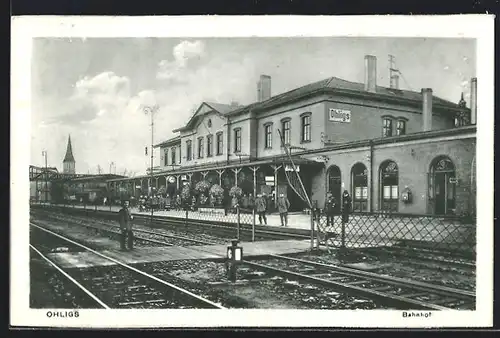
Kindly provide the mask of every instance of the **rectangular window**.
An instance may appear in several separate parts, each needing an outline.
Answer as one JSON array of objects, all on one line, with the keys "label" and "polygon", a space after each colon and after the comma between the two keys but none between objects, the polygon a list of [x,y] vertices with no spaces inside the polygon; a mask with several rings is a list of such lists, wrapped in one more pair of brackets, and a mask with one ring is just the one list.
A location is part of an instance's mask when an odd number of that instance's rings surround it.
[{"label": "rectangular window", "polygon": [[168,149],[164,149],[164,166],[167,166],[168,164]]},{"label": "rectangular window", "polygon": [[171,149],[171,163],[172,165],[176,164],[176,149],[177,148],[173,147]]},{"label": "rectangular window", "polygon": [[221,132],[217,133],[216,138],[217,145],[216,146],[216,155],[222,155],[223,153],[223,134],[224,133]]},{"label": "rectangular window", "polygon": [[398,120],[397,122],[396,135],[400,136],[401,135],[405,135],[406,133],[406,121],[402,120]]},{"label": "rectangular window", "polygon": [[204,148],[203,150],[204,146],[203,137],[199,137],[201,138],[198,138],[198,158],[203,158],[204,152]]},{"label": "rectangular window", "polygon": [[238,129],[234,129],[234,143],[235,141],[234,148],[234,152],[241,152],[241,128],[236,128]]},{"label": "rectangular window", "polygon": [[208,135],[207,138],[207,157],[212,157],[213,153],[213,135]]},{"label": "rectangular window", "polygon": [[186,159],[187,161],[191,161],[192,159],[192,142],[193,141],[190,140],[186,141]]},{"label": "rectangular window", "polygon": [[290,127],[291,123],[290,120],[285,120],[287,121],[283,121],[282,124],[283,140],[285,145],[289,145],[290,143],[290,138],[291,136],[290,131]]},{"label": "rectangular window", "polygon": [[272,148],[272,125],[270,124],[264,126],[265,130],[264,137],[265,135],[265,148]]},{"label": "rectangular window", "polygon": [[302,142],[310,142],[311,140],[311,116],[309,115],[307,115],[302,117],[301,122],[302,122],[301,139]]},{"label": "rectangular window", "polygon": [[388,137],[392,136],[392,119],[388,118],[384,118],[383,121],[383,137]]}]

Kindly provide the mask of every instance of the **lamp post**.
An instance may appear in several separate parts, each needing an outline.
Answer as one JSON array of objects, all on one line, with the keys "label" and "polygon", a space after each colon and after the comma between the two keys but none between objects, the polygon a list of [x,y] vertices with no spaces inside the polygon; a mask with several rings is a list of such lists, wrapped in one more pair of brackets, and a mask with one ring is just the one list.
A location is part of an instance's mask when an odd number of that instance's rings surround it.
[{"label": "lamp post", "polygon": [[45,171],[44,175],[45,183],[45,203],[46,203],[48,199],[48,195],[47,178],[47,152],[45,149],[43,152],[42,150],[42,155],[45,159]]},{"label": "lamp post", "polygon": [[157,105],[153,105],[155,106],[144,106],[143,109],[144,113],[150,115],[151,136],[150,163],[150,183],[149,188],[151,207],[151,224],[153,221],[153,203],[152,205],[153,197],[153,189],[152,185],[154,176],[153,173],[153,163],[154,157],[153,153],[154,139],[154,114],[159,110],[159,106]]}]

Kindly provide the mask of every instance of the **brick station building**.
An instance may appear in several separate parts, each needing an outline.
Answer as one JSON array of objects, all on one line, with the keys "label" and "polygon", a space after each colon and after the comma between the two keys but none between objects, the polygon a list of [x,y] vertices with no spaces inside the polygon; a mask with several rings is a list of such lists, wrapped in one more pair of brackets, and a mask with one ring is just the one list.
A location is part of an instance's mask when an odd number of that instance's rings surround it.
[{"label": "brick station building", "polygon": [[341,191],[346,190],[352,195],[354,211],[385,211],[422,214],[463,214],[475,211],[476,98],[477,94],[477,79],[471,79],[471,109],[467,108],[463,96],[457,104],[434,96],[431,88],[425,88],[418,92],[399,89],[397,79],[387,88],[376,84],[376,57],[367,55],[365,59],[365,83],[356,83],[332,77],[275,96],[271,96],[271,77],[261,75],[257,88],[258,101],[245,106],[203,102],[183,127],[176,130],[177,136],[156,145],[161,154],[161,162],[152,182],[149,175],[107,181],[111,191],[126,187],[131,194],[138,195],[147,190],[150,183],[155,188],[165,186],[169,194],[174,194],[186,183],[194,184],[202,179],[219,184],[228,189],[236,184],[247,193],[286,193],[291,203],[291,211],[303,210],[306,206],[288,185],[285,174],[290,167],[279,138],[278,128],[288,146],[310,199],[321,208],[324,204],[328,190],[340,200]]}]

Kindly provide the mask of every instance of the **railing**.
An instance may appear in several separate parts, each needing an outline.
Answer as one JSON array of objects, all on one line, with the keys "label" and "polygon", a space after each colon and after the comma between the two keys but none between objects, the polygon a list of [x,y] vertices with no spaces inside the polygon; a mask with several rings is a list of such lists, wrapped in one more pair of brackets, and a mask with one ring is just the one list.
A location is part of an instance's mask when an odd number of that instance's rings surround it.
[{"label": "railing", "polygon": [[[330,247],[345,248],[376,248],[387,247],[437,251],[446,255],[459,256],[474,259],[476,251],[476,220],[472,217],[442,216],[376,212],[352,213],[346,218],[338,214],[328,218],[324,213],[316,211],[312,215],[288,215],[288,226],[304,233],[309,233],[321,243]],[[155,209],[153,213],[157,216],[164,216],[181,219],[186,222],[199,220],[234,226],[236,239],[240,236],[240,227],[262,225],[280,226],[282,221],[278,214],[265,214],[265,219],[251,209],[229,208],[181,207],[171,207],[166,210]],[[73,203],[54,205],[84,209],[88,213],[94,211],[106,211],[117,212],[121,207],[117,205],[92,205],[79,203],[75,201]],[[132,212],[141,214],[146,217],[150,215],[150,209],[141,210],[137,207],[132,206]],[[309,231],[314,228],[314,232]]]},{"label": "railing", "polygon": [[315,215],[315,219],[318,230],[319,240],[334,247],[345,248],[375,248],[386,247],[409,248],[442,252],[443,254],[463,256],[474,259],[476,250],[476,223],[475,218],[471,217],[441,216],[392,213],[354,213],[349,215],[348,219],[343,219],[342,215],[327,216],[323,214]]}]

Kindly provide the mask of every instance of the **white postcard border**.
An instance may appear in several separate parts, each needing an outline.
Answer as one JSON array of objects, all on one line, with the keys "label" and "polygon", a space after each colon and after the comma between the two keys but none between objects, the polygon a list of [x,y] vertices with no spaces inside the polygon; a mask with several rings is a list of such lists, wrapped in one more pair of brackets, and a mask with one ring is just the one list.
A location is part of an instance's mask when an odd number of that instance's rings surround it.
[{"label": "white postcard border", "polygon": [[[217,16],[153,17],[18,17],[12,18],[11,127],[11,221],[10,227],[11,273],[11,326],[87,327],[100,328],[127,327],[381,327],[486,327],[493,324],[493,148],[494,98],[494,17],[485,15],[458,15],[452,16],[342,16],[337,17],[319,16],[246,16],[224,17]],[[223,37],[332,36],[466,38],[477,38],[477,76],[479,80],[477,136],[477,194],[478,198],[477,259],[477,311],[432,311],[429,318],[403,318],[402,311],[376,310],[354,311],[322,310],[79,310],[78,317],[48,318],[46,310],[29,309],[29,184],[27,169],[30,162],[30,123],[31,41],[33,37],[83,37]]]}]

